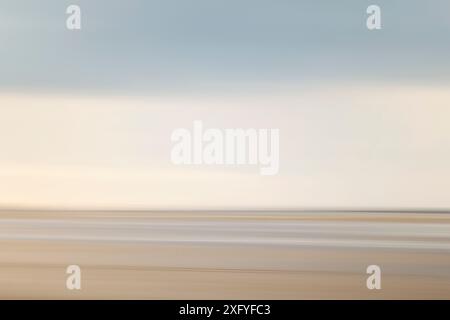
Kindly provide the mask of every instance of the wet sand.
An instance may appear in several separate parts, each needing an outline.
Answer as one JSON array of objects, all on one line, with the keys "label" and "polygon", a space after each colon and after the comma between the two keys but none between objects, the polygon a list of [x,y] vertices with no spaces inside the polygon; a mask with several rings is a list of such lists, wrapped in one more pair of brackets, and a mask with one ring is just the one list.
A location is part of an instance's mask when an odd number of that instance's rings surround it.
[{"label": "wet sand", "polygon": [[[0,298],[9,299],[225,299],[450,299],[450,215],[425,213],[360,213],[250,212],[81,212],[5,211],[0,213]],[[66,289],[66,266],[78,264],[82,271],[82,288],[79,292]],[[382,290],[368,290],[366,286],[366,267],[373,264],[380,265],[382,272]]]}]

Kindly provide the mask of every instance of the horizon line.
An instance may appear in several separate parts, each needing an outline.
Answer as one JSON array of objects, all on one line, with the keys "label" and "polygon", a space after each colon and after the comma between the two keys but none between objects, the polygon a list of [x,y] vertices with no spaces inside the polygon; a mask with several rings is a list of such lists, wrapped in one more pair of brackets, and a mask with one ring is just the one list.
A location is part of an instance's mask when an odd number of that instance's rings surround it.
[{"label": "horizon line", "polygon": [[41,207],[37,206],[29,207],[19,206],[1,207],[0,205],[0,213],[8,211],[23,212],[29,211],[42,212],[42,211],[53,212],[61,211],[62,212],[201,212],[260,212],[281,212],[320,213],[356,213],[360,212],[373,213],[385,213],[389,212],[394,213],[450,213],[450,208],[432,208],[420,207],[416,208],[400,207],[318,207],[286,207],[258,208],[254,207],[250,208],[219,208],[215,207],[207,208],[203,207],[193,208],[107,208],[109,207],[98,208],[87,207],[81,208],[57,207]]}]

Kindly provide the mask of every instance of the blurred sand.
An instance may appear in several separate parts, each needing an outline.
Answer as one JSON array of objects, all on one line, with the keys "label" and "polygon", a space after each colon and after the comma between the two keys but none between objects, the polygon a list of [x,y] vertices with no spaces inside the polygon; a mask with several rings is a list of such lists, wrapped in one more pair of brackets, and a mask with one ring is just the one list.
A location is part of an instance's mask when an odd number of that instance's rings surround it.
[{"label": "blurred sand", "polygon": [[[421,213],[356,213],[236,212],[86,212],[2,211],[0,215],[0,298],[49,299],[53,298],[72,299],[317,299],[450,299],[450,215]],[[82,270],[82,291],[66,290],[66,266],[78,264]],[[366,289],[366,267],[372,264],[380,265],[382,272],[382,290]]]}]

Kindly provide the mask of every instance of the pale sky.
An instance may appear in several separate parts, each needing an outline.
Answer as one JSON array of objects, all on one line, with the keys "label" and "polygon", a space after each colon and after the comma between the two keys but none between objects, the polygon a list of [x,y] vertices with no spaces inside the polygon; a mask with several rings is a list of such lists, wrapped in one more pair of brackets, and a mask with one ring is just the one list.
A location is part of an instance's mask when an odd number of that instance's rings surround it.
[{"label": "pale sky", "polygon": [[[449,206],[450,174],[450,136],[448,127],[450,92],[447,88],[403,87],[364,88],[364,87],[307,88],[300,93],[251,97],[203,98],[148,98],[80,97],[57,95],[1,95],[0,142],[1,147],[0,183],[0,201],[5,206],[26,206],[148,208],[316,207],[423,207],[444,208]],[[257,167],[175,166],[170,162],[171,132],[178,127],[191,128],[194,119],[202,119],[205,127],[222,128],[280,128],[280,173],[275,176],[260,176]]]},{"label": "pale sky", "polygon": [[[365,9],[372,1],[263,1],[147,1],[90,1],[0,1],[0,193],[0,207],[129,208],[219,208],[381,207],[414,208],[450,208],[450,81],[449,2],[440,0],[427,5],[422,1],[377,1],[382,8],[383,30],[370,32],[365,27]],[[280,128],[280,173],[275,176],[259,176],[257,167],[175,166],[170,162],[171,132],[180,127],[191,128],[193,120],[202,120],[205,126],[217,128]],[[75,33],[65,30],[65,8],[70,4],[80,4],[83,16],[82,30]]]}]

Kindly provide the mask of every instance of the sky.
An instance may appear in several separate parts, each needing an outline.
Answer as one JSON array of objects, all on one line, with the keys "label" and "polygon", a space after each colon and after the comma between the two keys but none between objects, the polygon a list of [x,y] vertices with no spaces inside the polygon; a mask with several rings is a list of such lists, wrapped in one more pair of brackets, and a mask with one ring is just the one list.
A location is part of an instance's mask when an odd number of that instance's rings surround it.
[{"label": "sky", "polygon": [[[137,1],[48,1],[0,0],[0,207],[111,208],[123,209],[256,208],[353,207],[432,208],[450,208],[450,127],[450,62],[450,26],[448,1],[296,1],[290,0],[230,1],[193,0]],[[275,176],[260,176],[256,167],[175,166],[170,162],[171,132],[177,128],[191,128],[193,120],[201,120],[209,128],[280,128],[280,173]],[[71,4],[80,5],[82,12],[82,30],[67,31],[65,9]],[[377,3],[381,7],[382,30],[370,31],[366,28],[366,6]]]}]

